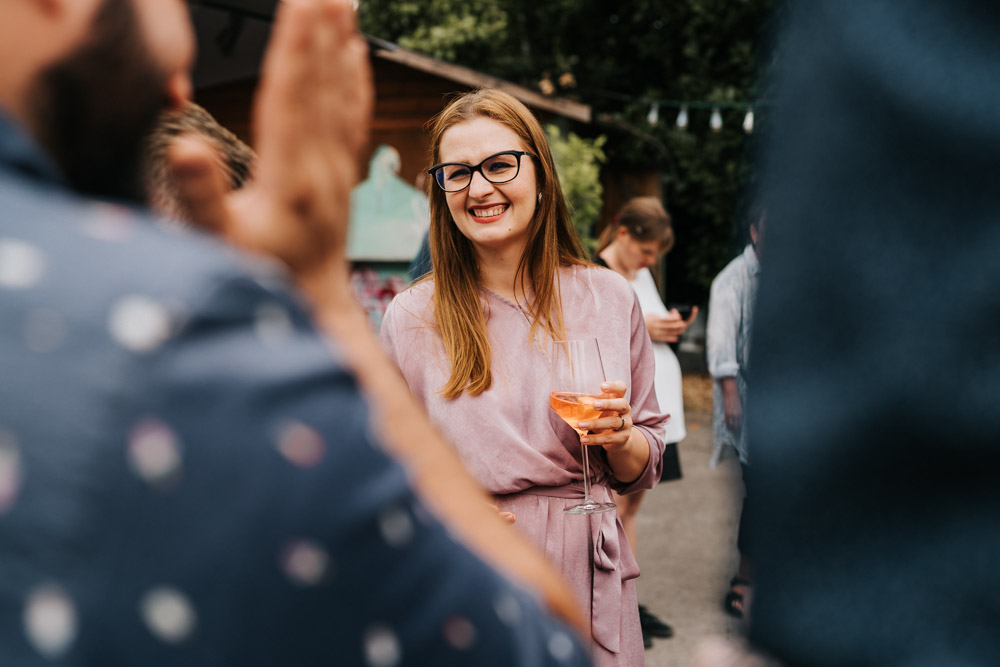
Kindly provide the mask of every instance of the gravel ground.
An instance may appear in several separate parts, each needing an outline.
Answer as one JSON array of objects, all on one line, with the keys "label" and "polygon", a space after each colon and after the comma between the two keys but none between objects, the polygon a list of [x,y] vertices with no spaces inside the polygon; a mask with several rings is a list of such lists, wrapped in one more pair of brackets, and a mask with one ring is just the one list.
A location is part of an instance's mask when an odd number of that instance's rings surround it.
[{"label": "gravel ground", "polygon": [[707,637],[736,635],[742,632],[741,622],[723,613],[722,602],[737,561],[735,543],[742,489],[739,466],[734,458],[727,459],[714,469],[707,467],[712,448],[711,415],[711,378],[702,374],[684,375],[685,413],[688,435],[679,447],[683,476],[681,480],[662,483],[646,495],[638,517],[638,560],[642,573],[637,583],[639,600],[674,628],[674,638],[654,640],[654,646],[645,653],[646,665],[653,667],[683,667],[690,665],[694,649]]}]

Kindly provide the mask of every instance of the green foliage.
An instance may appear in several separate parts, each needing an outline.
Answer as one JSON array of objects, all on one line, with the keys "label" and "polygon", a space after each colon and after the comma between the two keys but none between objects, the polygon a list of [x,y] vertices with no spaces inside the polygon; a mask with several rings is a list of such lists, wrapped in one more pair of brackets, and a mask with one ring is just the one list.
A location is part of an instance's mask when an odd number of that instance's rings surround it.
[{"label": "green foliage", "polygon": [[559,180],[577,231],[586,251],[590,254],[596,249],[596,239],[592,237],[591,232],[600,215],[603,199],[603,187],[600,181],[600,166],[606,159],[603,148],[607,138],[602,135],[590,140],[583,138],[572,132],[564,133],[555,124],[547,124],[545,131],[557,170]]},{"label": "green foliage", "polygon": [[[363,31],[537,90],[553,85],[556,94],[590,104],[596,121],[591,128],[574,127],[579,134],[604,135],[605,169],[625,171],[653,170],[661,174],[666,203],[674,221],[677,243],[668,260],[670,299],[705,302],[711,279],[738,250],[744,238],[742,200],[753,184],[754,172],[749,161],[752,145],[766,125],[766,104],[756,105],[757,127],[754,135],[745,135],[741,126],[745,110],[725,107],[765,97],[757,85],[763,67],[758,61],[769,36],[771,22],[783,0],[555,0],[361,0],[359,15]],[[665,104],[659,108],[659,122],[652,125],[647,120],[652,100],[689,100],[722,104],[724,127],[716,133],[708,128],[710,109],[690,107],[688,131],[678,131],[674,123],[678,108]],[[583,209],[576,202],[578,223]]]},{"label": "green foliage", "polygon": [[492,45],[504,42],[508,29],[507,15],[500,6],[491,2],[471,2],[464,0],[363,0],[359,6],[359,19],[362,30],[378,37],[395,41],[401,46],[444,60],[478,69],[482,63],[489,60]]}]

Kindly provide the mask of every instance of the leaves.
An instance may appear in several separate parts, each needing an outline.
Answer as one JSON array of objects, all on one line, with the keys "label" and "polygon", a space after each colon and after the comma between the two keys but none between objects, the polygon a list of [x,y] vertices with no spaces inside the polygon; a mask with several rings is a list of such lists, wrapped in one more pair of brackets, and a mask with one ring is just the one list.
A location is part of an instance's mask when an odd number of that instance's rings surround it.
[{"label": "leaves", "polygon": [[600,181],[600,166],[606,159],[602,149],[607,139],[603,135],[589,140],[570,132],[564,134],[555,124],[545,125],[545,131],[557,170],[559,180],[577,231],[586,251],[590,254],[596,249],[596,241],[590,232],[600,216],[603,200],[603,187]]}]

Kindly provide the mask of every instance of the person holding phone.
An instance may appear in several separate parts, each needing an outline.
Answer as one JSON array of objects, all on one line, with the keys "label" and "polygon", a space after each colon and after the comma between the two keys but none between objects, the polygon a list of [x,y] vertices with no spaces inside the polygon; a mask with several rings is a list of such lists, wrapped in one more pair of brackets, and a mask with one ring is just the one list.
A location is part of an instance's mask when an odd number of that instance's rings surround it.
[{"label": "person holding phone", "polygon": [[[626,203],[602,233],[594,262],[617,272],[629,280],[636,293],[653,346],[656,366],[655,389],[660,409],[670,416],[665,435],[664,473],[660,481],[680,478],[680,466],[676,446],[686,435],[682,394],[682,377],[679,363],[670,345],[675,343],[697,316],[697,306],[687,307],[686,319],[677,308],[668,308],[664,305],[649,267],[672,248],[674,241],[670,217],[657,197],[635,197]],[[636,518],[645,490],[625,497],[616,494],[615,498],[628,539],[634,551],[637,543]],[[652,637],[670,638],[673,629],[640,604],[640,618],[646,649],[652,645]]]}]

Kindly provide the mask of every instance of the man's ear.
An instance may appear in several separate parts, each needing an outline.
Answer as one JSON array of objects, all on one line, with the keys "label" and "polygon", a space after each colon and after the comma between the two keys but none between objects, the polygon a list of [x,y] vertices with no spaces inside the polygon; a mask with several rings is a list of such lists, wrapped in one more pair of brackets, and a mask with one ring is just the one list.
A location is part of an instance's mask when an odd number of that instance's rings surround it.
[{"label": "man's ear", "polygon": [[[628,231],[624,225],[618,225],[615,234],[616,241],[617,240],[625,241],[630,236]],[[615,222],[611,224],[616,224]]]}]

